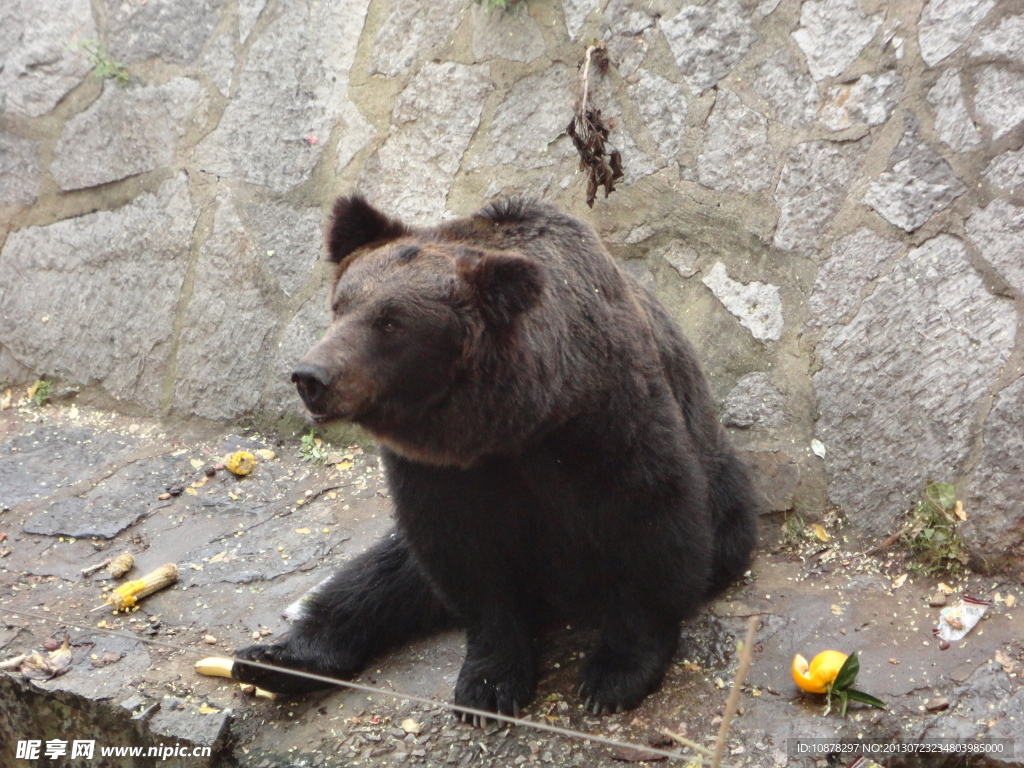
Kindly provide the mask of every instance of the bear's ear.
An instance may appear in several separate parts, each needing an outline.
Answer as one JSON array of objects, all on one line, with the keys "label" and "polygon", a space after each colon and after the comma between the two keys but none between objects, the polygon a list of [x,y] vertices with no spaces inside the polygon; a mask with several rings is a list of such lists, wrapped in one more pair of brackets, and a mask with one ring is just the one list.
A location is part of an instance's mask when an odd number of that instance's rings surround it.
[{"label": "bear's ear", "polygon": [[459,275],[473,290],[482,313],[487,322],[498,327],[508,327],[518,315],[532,308],[539,300],[545,284],[544,267],[537,261],[515,253],[496,251],[483,251],[467,248],[460,250],[456,262]]},{"label": "bear's ear", "polygon": [[328,244],[328,260],[333,263],[342,264],[348,256],[361,247],[373,243],[382,243],[410,234],[410,230],[399,221],[390,218],[372,206],[360,194],[349,197],[339,197],[334,206]]}]

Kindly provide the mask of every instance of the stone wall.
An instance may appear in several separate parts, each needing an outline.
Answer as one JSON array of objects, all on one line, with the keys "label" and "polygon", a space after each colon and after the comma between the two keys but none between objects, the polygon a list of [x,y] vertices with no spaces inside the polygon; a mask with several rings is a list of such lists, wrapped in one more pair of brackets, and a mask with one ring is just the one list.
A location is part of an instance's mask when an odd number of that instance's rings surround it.
[{"label": "stone wall", "polygon": [[[651,0],[521,0],[507,13],[489,13],[466,0],[197,0],[54,0],[44,15],[29,0],[12,0],[0,10],[0,377],[15,381],[46,375],[82,388],[83,396],[173,418],[250,419],[284,426],[302,415],[286,374],[325,323],[325,270],[319,264],[322,220],[335,195],[360,190],[388,211],[417,224],[470,212],[495,195],[540,194],[591,221],[630,271],[659,294],[703,355],[726,424],[755,466],[771,509],[812,512],[837,503],[866,538],[883,537],[929,481],[956,480],[969,517],[963,529],[977,557],[992,566],[1024,550],[1024,347],[1018,332],[1024,308],[1024,9],[1016,0]],[[578,92],[577,67],[590,40],[606,39],[613,67],[594,87],[594,102],[613,126],[611,141],[622,153],[626,175],[616,192],[590,209],[566,127]],[[99,40],[131,76],[127,87],[93,76],[82,40]]]}]

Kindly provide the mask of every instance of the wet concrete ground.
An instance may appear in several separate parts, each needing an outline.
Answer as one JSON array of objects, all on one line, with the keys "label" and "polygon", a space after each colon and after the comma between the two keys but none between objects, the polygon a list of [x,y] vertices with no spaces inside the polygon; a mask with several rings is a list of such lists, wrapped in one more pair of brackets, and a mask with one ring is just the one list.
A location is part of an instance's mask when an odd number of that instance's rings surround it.
[{"label": "wet concrete ground", "polygon": [[[444,708],[346,690],[272,701],[248,696],[232,681],[195,674],[194,661],[278,636],[288,628],[281,611],[390,527],[390,504],[375,454],[330,445],[331,465],[304,462],[297,437],[283,440],[209,426],[174,427],[69,405],[19,406],[17,394],[0,420],[0,660],[50,647],[69,634],[72,656],[70,670],[51,680],[27,680],[17,669],[0,675],[0,765],[219,766],[611,766],[655,757],[521,727],[478,730],[462,724]],[[792,551],[777,544],[780,520],[768,519],[763,528],[764,545],[748,583],[737,586],[687,629],[663,688],[633,712],[602,718],[586,716],[575,694],[577,670],[592,639],[583,634],[555,634],[547,645],[539,694],[525,714],[537,721],[646,746],[672,747],[659,730],[666,729],[711,746],[736,672],[735,642],[752,614],[761,618],[753,661],[729,735],[726,763],[733,766],[848,766],[853,758],[810,758],[787,753],[787,740],[801,738],[907,739],[996,737],[1016,739],[1014,756],[970,760],[931,758],[923,765],[1023,765],[1024,757],[1024,590],[1020,582],[973,576],[944,580],[954,588],[950,605],[962,595],[998,600],[966,639],[942,650],[932,633],[940,608],[928,606],[939,580],[912,576],[896,587],[907,566],[897,549],[860,557],[834,521],[829,544],[807,536]],[[418,643],[380,660],[359,681],[375,687],[449,701],[463,653],[462,639],[454,633]],[[889,712],[852,705],[844,721],[836,712],[823,716],[823,697],[799,693],[790,676],[791,659],[829,649],[859,653],[862,670],[855,686],[886,701]],[[82,569],[126,550],[135,555],[134,579],[169,561],[181,569],[178,584],[142,600],[138,610],[122,615],[90,610],[103,603],[104,571],[83,578]],[[17,741],[94,739],[97,752],[92,760],[18,760]],[[99,756],[99,747],[161,745],[210,746],[210,757],[136,758]],[[243,479],[222,470],[206,477],[219,458],[238,448],[276,453]],[[176,485],[185,490],[178,497],[158,498]]]}]

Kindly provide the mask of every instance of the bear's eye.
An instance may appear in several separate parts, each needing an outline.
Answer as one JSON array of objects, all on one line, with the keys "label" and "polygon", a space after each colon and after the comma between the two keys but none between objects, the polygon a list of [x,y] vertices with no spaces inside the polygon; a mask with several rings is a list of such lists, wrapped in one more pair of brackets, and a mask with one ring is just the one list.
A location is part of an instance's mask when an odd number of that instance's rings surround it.
[{"label": "bear's eye", "polygon": [[385,333],[391,333],[398,330],[399,326],[398,322],[393,316],[387,315],[379,316],[374,323],[375,328]]}]

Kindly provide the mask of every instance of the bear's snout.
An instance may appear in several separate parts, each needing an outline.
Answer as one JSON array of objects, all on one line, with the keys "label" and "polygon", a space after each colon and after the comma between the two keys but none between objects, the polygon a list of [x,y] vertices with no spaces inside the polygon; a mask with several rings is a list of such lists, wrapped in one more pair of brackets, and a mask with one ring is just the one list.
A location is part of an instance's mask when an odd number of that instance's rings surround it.
[{"label": "bear's snout", "polygon": [[331,377],[323,367],[314,364],[300,363],[292,373],[291,379],[296,385],[300,396],[308,409],[315,417],[325,415],[325,404],[328,388],[331,382]]}]

